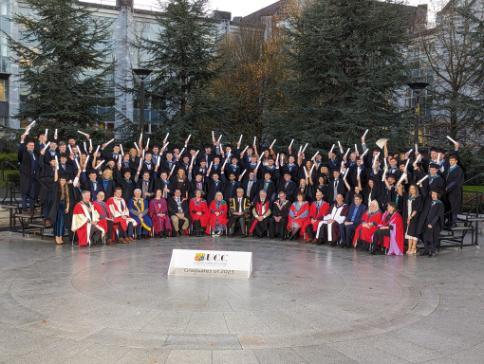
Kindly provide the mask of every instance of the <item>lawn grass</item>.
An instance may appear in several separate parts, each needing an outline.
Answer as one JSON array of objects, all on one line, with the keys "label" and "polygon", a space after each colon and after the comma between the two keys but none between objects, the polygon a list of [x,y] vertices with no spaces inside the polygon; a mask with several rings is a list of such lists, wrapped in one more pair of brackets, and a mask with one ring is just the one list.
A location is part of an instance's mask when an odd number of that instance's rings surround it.
[{"label": "lawn grass", "polygon": [[484,193],[484,186],[482,185],[473,185],[475,186],[470,185],[468,186],[464,186],[464,192],[480,192]]}]

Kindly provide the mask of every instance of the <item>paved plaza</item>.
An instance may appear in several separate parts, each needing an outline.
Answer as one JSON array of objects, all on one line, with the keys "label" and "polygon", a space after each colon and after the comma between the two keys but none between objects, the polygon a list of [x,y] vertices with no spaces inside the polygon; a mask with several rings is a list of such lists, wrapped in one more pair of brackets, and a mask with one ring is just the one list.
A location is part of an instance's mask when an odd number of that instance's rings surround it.
[{"label": "paved plaza", "polygon": [[[141,241],[131,245],[104,246],[80,250],[71,246],[55,247],[52,242],[21,238],[18,234],[0,233],[0,363],[198,363],[256,364],[283,363],[484,363],[484,256],[478,247],[444,250],[437,258],[369,256],[363,252],[296,243],[265,240],[193,238]],[[166,277],[172,248],[197,248],[252,251],[254,255],[254,272],[252,279]]]}]

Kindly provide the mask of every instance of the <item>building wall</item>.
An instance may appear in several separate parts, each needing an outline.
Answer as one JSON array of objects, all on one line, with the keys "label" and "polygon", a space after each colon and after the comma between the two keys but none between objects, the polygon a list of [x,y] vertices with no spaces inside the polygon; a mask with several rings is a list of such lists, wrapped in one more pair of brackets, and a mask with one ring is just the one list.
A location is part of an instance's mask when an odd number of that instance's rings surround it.
[{"label": "building wall", "polygon": [[[150,10],[133,8],[131,0],[106,1],[99,3],[91,3],[87,0],[78,3],[79,5],[87,8],[97,17],[105,20],[111,24],[111,47],[112,51],[107,57],[106,62],[114,63],[114,71],[106,81],[109,86],[108,97],[113,99],[112,105],[103,104],[97,107],[100,123],[110,127],[121,124],[129,120],[136,121],[140,110],[135,107],[136,99],[132,93],[125,91],[133,88],[133,78],[132,69],[140,67],[147,60],[147,55],[132,46],[137,37],[155,38],[160,30],[156,17],[158,10]],[[14,117],[18,113],[21,96],[26,94],[30,91],[21,85],[19,78],[19,68],[17,60],[13,58],[9,51],[5,36],[0,33],[0,125],[4,125],[15,129],[21,126],[19,120]],[[16,24],[7,20],[18,13],[27,15],[31,10],[23,0],[0,0],[0,27],[15,40],[19,40],[21,34]],[[225,17],[215,18],[217,34],[238,31],[238,26]],[[147,100],[144,111],[146,123],[161,123],[160,110],[152,109],[149,100]],[[5,101],[2,101],[2,86],[5,91]],[[2,110],[6,108],[6,113],[2,119]]]}]

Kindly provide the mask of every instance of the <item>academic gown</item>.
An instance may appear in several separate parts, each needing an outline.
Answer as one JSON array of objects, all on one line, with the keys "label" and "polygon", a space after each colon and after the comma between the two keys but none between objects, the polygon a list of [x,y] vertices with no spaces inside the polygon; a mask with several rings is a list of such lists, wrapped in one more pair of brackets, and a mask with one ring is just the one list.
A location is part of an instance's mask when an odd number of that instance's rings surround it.
[{"label": "academic gown", "polygon": [[461,209],[462,205],[462,197],[463,195],[462,186],[464,182],[464,174],[460,166],[456,165],[457,166],[449,168],[446,174],[446,198],[449,204],[450,210],[455,214],[459,213]]},{"label": "academic gown", "polygon": [[309,217],[309,208],[310,204],[306,201],[301,202],[295,201],[291,206],[289,211],[288,222],[288,226],[287,224],[288,231],[292,231],[294,229],[299,229],[300,236],[304,235],[306,227],[310,222]]},{"label": "academic gown", "polygon": [[168,208],[166,199],[162,198],[158,199],[152,199],[149,203],[149,215],[151,218],[154,233],[158,234],[165,231],[171,231],[171,223],[170,218],[168,214]]},{"label": "academic gown", "polygon": [[[319,223],[323,220],[325,216],[329,213],[330,207],[329,203],[325,202],[326,201],[322,201],[318,209],[318,203],[319,202],[315,201],[310,205],[309,212],[309,218],[310,222],[309,222],[314,232],[317,231]],[[311,220],[316,220],[315,222],[311,222]]]},{"label": "academic gown", "polygon": [[390,227],[390,236],[384,237],[383,246],[388,250],[386,255],[403,255],[404,249],[404,229],[403,220],[401,216],[397,211],[391,214],[387,211],[383,215],[381,225],[380,223],[379,227],[388,226]]},{"label": "academic gown", "polygon": [[[200,225],[202,228],[206,228],[207,224],[208,217],[208,206],[206,200],[202,199],[197,200],[196,198],[192,198],[189,203],[189,207],[190,217],[192,222],[199,221]],[[199,214],[197,213],[201,213],[201,215]]]},{"label": "academic gown", "polygon": [[107,230],[106,225],[100,222],[99,215],[92,203],[85,204],[84,202],[80,202],[75,205],[73,212],[73,217],[71,225],[71,230],[77,234],[79,246],[82,247],[90,245],[91,241],[92,224],[96,223],[103,236]]},{"label": "academic gown", "polygon": [[[345,203],[338,207],[335,203],[330,211],[318,225],[318,229],[316,237],[317,239],[321,238],[320,234],[324,234],[324,238],[329,242],[336,242],[341,238],[340,224],[344,223],[348,212],[348,207]],[[330,220],[336,221],[332,223],[327,222]]]},{"label": "academic gown", "polygon": [[148,205],[148,200],[142,198],[138,199],[132,198],[128,203],[128,210],[129,208],[131,218],[135,220],[137,226],[139,226],[147,232],[151,232],[152,225],[152,221],[148,213],[149,203]]},{"label": "academic gown", "polygon": [[[268,220],[272,212],[270,207],[270,203],[267,199],[263,202],[259,201],[256,202],[254,207],[252,210],[252,214],[254,218],[249,229],[249,233],[252,234],[257,230],[258,235],[261,236],[266,233],[269,228],[268,224]],[[262,221],[257,220],[258,217],[265,217]]]},{"label": "academic gown", "polygon": [[[353,246],[356,246],[357,242],[361,242],[366,244],[370,244],[373,240],[373,236],[374,232],[379,228],[377,227],[381,224],[382,218],[382,213],[378,210],[377,212],[371,213],[367,210],[363,215],[359,225],[357,227],[353,239]],[[368,227],[363,226],[364,223],[368,224]]]},{"label": "academic gown", "polygon": [[[213,200],[210,204],[209,208],[208,223],[206,227],[206,234],[210,234],[212,230],[219,226],[227,227],[228,217],[227,219],[228,208],[227,204],[225,200],[219,201]],[[218,216],[215,214],[218,213]]]},{"label": "academic gown", "polygon": [[123,231],[126,231],[129,223],[132,223],[135,228],[137,225],[137,223],[134,219],[129,216],[129,210],[126,203],[123,198],[110,197],[107,201],[107,205],[111,215],[113,219],[113,224],[118,224]]}]

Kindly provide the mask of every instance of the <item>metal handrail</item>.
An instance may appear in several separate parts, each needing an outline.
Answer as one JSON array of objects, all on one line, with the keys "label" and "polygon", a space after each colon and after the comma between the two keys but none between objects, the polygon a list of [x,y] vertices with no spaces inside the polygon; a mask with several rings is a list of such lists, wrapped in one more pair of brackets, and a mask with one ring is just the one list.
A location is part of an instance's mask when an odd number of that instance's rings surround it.
[{"label": "metal handrail", "polygon": [[465,181],[464,182],[463,184],[466,185],[468,182],[473,180],[479,177],[484,176],[484,172],[480,172],[482,173],[479,173]]}]

